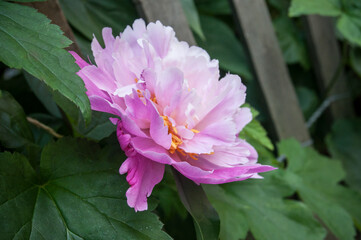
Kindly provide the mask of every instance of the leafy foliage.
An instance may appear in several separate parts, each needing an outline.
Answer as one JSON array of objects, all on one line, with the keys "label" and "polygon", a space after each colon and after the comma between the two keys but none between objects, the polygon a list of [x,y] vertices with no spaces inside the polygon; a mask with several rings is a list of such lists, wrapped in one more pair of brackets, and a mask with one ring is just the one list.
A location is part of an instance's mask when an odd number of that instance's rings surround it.
[{"label": "leafy foliage", "polygon": [[[325,232],[321,225],[314,219],[310,210],[302,203],[297,201],[284,199],[284,197],[292,195],[293,191],[282,181],[267,174],[265,180],[249,180],[245,182],[233,183],[217,186],[209,185],[206,189],[212,202],[220,214],[221,220],[221,230],[220,239],[243,239],[247,236],[247,231],[250,230],[255,238],[263,240],[270,239],[323,239]],[[275,173],[280,175],[280,172]]]},{"label": "leafy foliage", "polygon": [[249,142],[253,142],[252,143],[256,142],[262,146],[263,146],[269,149],[269,150],[273,150],[275,148],[274,147],[271,141],[268,137],[266,131],[260,123],[260,122],[256,120],[256,118],[259,114],[259,113],[256,109],[251,108],[253,118],[251,122],[244,127],[240,134],[240,138],[245,139]]},{"label": "leafy foliage", "polygon": [[361,168],[361,122],[359,118],[354,120],[339,120],[333,125],[332,130],[329,134],[326,139],[327,145],[333,157],[341,161],[347,173],[345,180],[350,186],[357,190],[361,193],[361,178],[360,174]]},{"label": "leafy foliage", "polygon": [[284,14],[277,18],[273,22],[276,32],[283,54],[285,61],[290,64],[296,63],[300,63],[305,69],[309,69],[309,63],[306,46],[301,32],[297,30],[297,26]]},{"label": "leafy foliage", "polygon": [[0,91],[0,142],[4,147],[11,148],[17,148],[22,146],[29,142],[33,141],[33,136],[31,131],[25,114],[22,108],[12,96],[8,92]]},{"label": "leafy foliage", "polygon": [[28,7],[0,1],[0,61],[13,68],[22,68],[31,74],[43,81],[54,90],[58,91],[67,98],[78,106],[84,115],[86,120],[90,120],[90,104],[85,92],[84,83],[75,73],[79,70],[71,55],[63,49],[70,45],[71,41],[64,36],[58,26],[50,24],[50,20],[43,15]]},{"label": "leafy foliage", "polygon": [[220,223],[218,214],[217,213],[209,202],[201,186],[196,185],[195,183],[185,177],[175,170],[173,171],[179,194],[184,206],[193,217],[195,227],[198,240],[217,239],[219,234]]},{"label": "leafy foliage", "polygon": [[[327,154],[324,139],[326,134],[327,149],[334,159],[323,156],[313,149],[303,147],[295,140],[282,141],[278,146],[278,161],[268,133],[267,112],[264,108],[260,89],[256,82],[239,35],[235,30],[231,7],[228,0],[182,0],[185,13],[199,45],[207,50],[211,57],[219,60],[222,75],[227,72],[238,74],[247,82],[248,100],[252,106],[257,106],[260,114],[252,108],[253,120],[239,134],[256,148],[261,163],[277,166],[278,170],[263,175],[263,180],[255,179],[220,185],[197,185],[176,176],[178,190],[170,171],[166,171],[165,178],[154,190],[152,195],[158,199],[158,207],[151,199],[149,212],[136,213],[128,207],[124,196],[128,185],[123,176],[118,175],[118,169],[125,156],[119,152],[119,144],[114,133],[116,127],[108,120],[111,115],[91,111],[82,82],[75,73],[78,69],[72,57],[64,50],[70,43],[57,26],[51,24],[45,16],[28,7],[0,0],[0,61],[11,67],[26,70],[20,71],[0,64],[0,174],[0,239],[170,239],[169,234],[175,239],[244,239],[253,236],[256,240],[303,239],[325,239],[326,229],[341,240],[353,239],[356,233],[355,225],[361,231],[360,140],[360,119],[336,121],[330,133],[323,127],[331,123],[329,118],[319,120],[312,135],[316,148]],[[268,0],[270,13],[284,58],[288,65],[305,118],[309,117],[319,105],[323,97],[317,90],[306,46],[304,30],[301,19],[287,17],[313,14],[336,17],[336,26],[341,36],[340,41],[347,41],[352,44],[349,57],[350,68],[344,68],[346,78],[360,82],[361,4],[359,0]],[[100,33],[103,27],[111,27],[115,36],[137,18],[136,7],[131,0],[71,0],[60,0],[61,6],[72,28],[83,54],[92,62],[90,42],[94,35],[101,41]],[[26,117],[33,117],[66,137],[54,143],[54,137],[43,129],[29,123]],[[358,105],[361,92],[356,85],[353,89],[353,102]],[[205,197],[202,188],[204,188],[212,206]],[[91,142],[81,138],[92,139],[99,143]],[[28,2],[33,0],[20,0],[14,2]],[[158,220],[157,214],[165,225]]]},{"label": "leafy foliage", "polygon": [[128,207],[124,196],[127,184],[124,178],[117,173],[123,155],[109,148],[101,149],[94,143],[67,138],[46,146],[42,152],[39,173],[32,168],[25,157],[17,153],[12,154],[7,152],[0,154],[0,177],[3,183],[0,187],[0,231],[3,239],[15,238],[20,239],[124,239],[170,239],[168,235],[161,231],[162,224],[158,221],[156,216],[150,212],[136,213]]},{"label": "leafy foliage", "polygon": [[94,0],[77,1],[69,0],[59,0],[60,3],[65,15],[72,26],[78,31],[83,34],[87,39],[92,39],[94,34],[100,42],[102,38],[100,36],[103,27],[111,27],[114,34],[117,34],[124,30],[125,26],[132,24],[133,20],[138,17],[135,8],[133,5],[131,0],[104,0],[100,1]]},{"label": "leafy foliage", "polygon": [[302,15],[303,14],[317,14],[325,16],[329,16],[338,17],[337,28],[348,41],[354,44],[361,46],[361,2],[357,0],[351,0],[347,1],[339,0],[320,0],[316,1],[310,0],[292,0],[291,6],[289,10],[289,15],[293,17]]},{"label": "leafy foliage", "polygon": [[348,189],[338,184],[345,176],[344,170],[339,162],[321,155],[311,148],[302,148],[300,144],[295,140],[284,141],[279,144],[279,151],[287,157],[288,161],[285,178],[288,183],[297,190],[300,197],[320,218],[338,239],[354,239],[355,231],[352,218],[360,219],[361,215],[361,211],[351,211],[347,206],[349,201],[348,196],[352,196],[353,201],[358,202],[357,206],[361,204],[360,196]]}]

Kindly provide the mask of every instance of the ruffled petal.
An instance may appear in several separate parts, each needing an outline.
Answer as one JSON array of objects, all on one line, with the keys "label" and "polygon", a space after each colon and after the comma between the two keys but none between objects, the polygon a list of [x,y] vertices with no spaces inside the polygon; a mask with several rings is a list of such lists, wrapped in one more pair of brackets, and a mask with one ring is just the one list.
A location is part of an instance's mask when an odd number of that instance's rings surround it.
[{"label": "ruffled petal", "polygon": [[126,193],[127,201],[128,205],[133,208],[137,211],[143,211],[148,209],[147,201],[147,197],[149,197],[155,185],[159,183],[162,180],[164,172],[164,165],[145,158],[141,155],[137,155],[132,157],[127,158],[120,168],[118,173],[122,174],[127,173],[127,177],[126,178],[130,186]]},{"label": "ruffled petal", "polygon": [[160,57],[164,57],[167,53],[172,39],[174,38],[175,34],[172,28],[170,27],[163,26],[160,22],[160,21],[155,22],[157,23],[149,23],[147,27],[149,40],[151,44],[154,48]]}]

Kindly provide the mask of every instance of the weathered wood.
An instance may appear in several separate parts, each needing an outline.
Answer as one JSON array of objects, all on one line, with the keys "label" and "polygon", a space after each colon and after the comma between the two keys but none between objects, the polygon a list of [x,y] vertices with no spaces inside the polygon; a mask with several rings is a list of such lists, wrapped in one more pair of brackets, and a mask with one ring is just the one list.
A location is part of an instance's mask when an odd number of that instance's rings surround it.
[{"label": "weathered wood", "polygon": [[22,5],[24,5],[32,7],[36,9],[41,13],[42,13],[48,17],[52,22],[54,24],[58,25],[64,33],[64,35],[68,37],[73,43],[68,47],[66,49],[70,51],[74,51],[81,55],[80,49],[76,43],[74,35],[65,17],[58,1],[59,0],[49,0],[45,2],[36,2],[22,3]]},{"label": "weathered wood", "polygon": [[139,13],[146,21],[150,22],[154,22],[159,19],[163,24],[167,25],[172,26],[176,33],[176,37],[180,40],[188,42],[191,45],[196,45],[196,43],[192,33],[190,29],[185,15],[182,8],[181,2],[178,0],[133,0],[136,6]]},{"label": "weathered wood", "polygon": [[283,139],[293,137],[301,141],[306,141],[310,139],[307,127],[301,110],[284,60],[272,24],[271,18],[264,0],[230,0],[233,8],[234,14],[241,30],[250,55],[256,76],[260,84],[270,115],[276,134],[279,139]]},{"label": "weathered wood", "polygon": [[[346,95],[350,93],[346,83],[346,79],[341,71],[338,76],[336,75],[342,60],[340,55],[340,51],[334,31],[334,27],[331,18],[315,15],[310,15],[304,18],[308,34],[308,40],[311,57],[313,64],[319,87],[324,96],[326,95]],[[333,102],[330,106],[330,112],[332,117],[335,118],[352,116],[353,114],[352,106],[350,97]],[[337,81],[329,93],[326,93],[335,76],[338,77]]]}]

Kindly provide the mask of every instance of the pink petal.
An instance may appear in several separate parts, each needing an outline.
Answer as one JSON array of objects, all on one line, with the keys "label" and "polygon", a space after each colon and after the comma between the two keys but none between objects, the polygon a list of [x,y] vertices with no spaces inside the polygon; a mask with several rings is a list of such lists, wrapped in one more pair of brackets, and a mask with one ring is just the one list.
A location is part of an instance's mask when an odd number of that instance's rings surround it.
[{"label": "pink petal", "polygon": [[155,23],[149,23],[147,27],[149,39],[150,42],[160,57],[164,57],[167,52],[169,48],[170,43],[175,34],[172,28],[170,27],[166,27],[161,24],[159,20]]},{"label": "pink petal", "polygon": [[241,131],[248,123],[252,121],[252,114],[250,108],[242,107],[244,108],[241,108],[237,109],[237,111],[234,115],[233,117],[234,121],[236,124],[236,131],[237,133]]},{"label": "pink petal", "polygon": [[136,156],[128,158],[122,165],[119,170],[119,173],[122,174],[127,173],[127,180],[130,186],[126,193],[127,201],[128,205],[133,208],[137,211],[143,211],[148,209],[147,201],[147,197],[149,197],[155,185],[159,183],[162,180],[164,172],[164,165],[150,160],[145,158],[140,155],[136,155]]}]

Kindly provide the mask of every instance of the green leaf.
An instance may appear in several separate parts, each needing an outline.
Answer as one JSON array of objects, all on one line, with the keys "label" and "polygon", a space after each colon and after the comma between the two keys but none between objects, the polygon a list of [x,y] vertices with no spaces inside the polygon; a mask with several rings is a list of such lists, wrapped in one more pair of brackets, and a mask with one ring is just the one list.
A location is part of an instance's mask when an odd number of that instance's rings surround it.
[{"label": "green leaf", "polygon": [[[194,226],[194,222],[191,215],[188,213],[180,199],[174,177],[170,166],[166,166],[163,178],[162,180],[152,192],[152,196],[159,200],[158,205],[156,209],[157,213],[160,217],[161,221],[165,224],[164,229],[169,235],[175,239],[185,239],[194,240],[196,237],[196,232]],[[188,231],[184,231],[185,228]]]},{"label": "green leaf", "polygon": [[[62,127],[64,123],[61,119],[47,114],[39,113],[34,113],[36,114],[31,114],[30,117],[37,120],[42,123],[48,126],[56,132]],[[34,143],[40,147],[41,148],[48,144],[50,142],[54,139],[54,138],[55,137],[45,130],[36,126],[32,124],[30,126],[33,133],[34,139]],[[39,149],[39,156],[41,153],[41,149]]]},{"label": "green leaf", "polygon": [[292,200],[285,200],[284,197],[292,195],[293,191],[286,184],[282,179],[282,170],[275,170],[278,171],[265,175],[265,180],[250,180],[216,186],[217,185],[207,185],[205,189],[212,203],[220,214],[221,220],[221,230],[220,239],[231,240],[244,239],[246,236],[249,229],[256,240],[261,240],[316,239],[323,239],[325,235],[325,231],[319,223],[314,219],[310,210],[303,203]]},{"label": "green leaf", "polygon": [[0,91],[0,142],[4,147],[11,148],[18,148],[28,143],[34,141],[33,136],[24,112],[22,108],[14,98],[9,93],[4,91]]},{"label": "green leaf", "polygon": [[48,0],[11,0],[14,2],[41,2],[46,1]]},{"label": "green leaf", "polygon": [[301,109],[306,119],[307,119],[312,115],[319,105],[319,99],[317,95],[316,91],[310,88],[304,87],[296,87],[296,92]]},{"label": "green leaf", "polygon": [[358,0],[349,0],[345,1],[337,0],[292,0],[291,6],[289,10],[289,16],[293,17],[302,15],[303,14],[317,14],[325,16],[331,16],[338,17],[337,24],[337,28],[342,35],[351,43],[361,46],[361,2]]},{"label": "green leaf", "polygon": [[51,91],[43,82],[31,75],[24,71],[24,75],[27,82],[31,90],[32,90],[39,100],[44,106],[48,111],[50,113],[55,116],[59,118],[62,118],[61,113],[58,107],[54,101],[52,96]]},{"label": "green leaf", "polygon": [[133,209],[128,207],[124,196],[128,185],[124,177],[119,175],[118,170],[123,155],[109,148],[100,150],[97,145],[89,142],[66,138],[44,148],[42,152],[39,175],[32,169],[26,158],[18,154],[0,153],[0,178],[2,183],[0,187],[0,234],[3,239],[100,239],[171,239],[168,235],[161,231],[162,225],[155,214],[148,212],[135,213]]},{"label": "green leaf", "polygon": [[76,104],[80,109],[87,121],[90,120],[91,113],[89,101],[85,92],[86,90],[82,81],[76,74],[78,67],[75,63],[74,58],[64,48],[70,45],[71,41],[64,36],[58,26],[51,24],[49,19],[45,15],[38,13],[35,9],[17,4],[9,3],[0,1],[0,61],[13,68],[21,68],[44,82],[51,88],[58,91],[67,98]]},{"label": "green leaf", "polygon": [[232,12],[228,1],[226,0],[216,0],[218,1],[210,0],[195,0],[195,3],[197,7],[202,13],[206,13],[212,15],[231,15]]},{"label": "green leaf", "polygon": [[[356,233],[353,224],[351,215],[358,213],[353,212],[348,212],[348,208],[344,208],[344,204],[348,200],[338,193],[351,191],[337,183],[344,178],[345,174],[340,162],[330,159],[319,154],[311,148],[302,148],[300,144],[294,139],[282,141],[279,145],[279,152],[287,157],[288,161],[288,165],[286,173],[287,182],[296,189],[301,198],[319,217],[338,239],[353,239]],[[356,205],[360,206],[361,202]],[[356,206],[352,206],[354,209]]]},{"label": "green leaf", "polygon": [[[346,12],[347,13],[341,15],[337,22],[337,28],[346,39],[350,42],[357,45],[361,46],[361,13],[359,12],[358,15],[349,14]],[[359,10],[358,11],[361,11],[361,7],[357,9]]]},{"label": "green leaf", "polygon": [[172,169],[175,180],[181,200],[187,211],[191,214],[193,218],[198,240],[217,240],[219,236],[219,232],[220,226],[219,217],[217,213],[208,200],[206,195],[201,186],[196,184],[182,175],[176,170]]},{"label": "green leaf", "polygon": [[281,12],[287,11],[290,5],[290,1],[288,0],[268,0],[267,3],[271,4],[269,5]]},{"label": "green leaf", "polygon": [[116,130],[116,126],[109,120],[110,117],[114,117],[113,115],[101,112],[93,111],[92,112],[92,120],[87,126],[85,123],[81,118],[77,125],[76,127],[75,125],[76,130],[83,136],[87,137],[87,138],[99,141],[100,140],[104,138],[109,136]]},{"label": "green leaf", "polygon": [[81,1],[65,0],[59,0],[60,4],[67,19],[73,27],[89,39],[93,39],[93,33],[101,43],[102,42],[101,33],[103,27],[112,27],[114,35],[119,35],[127,25],[131,25],[138,16],[134,5],[133,5],[131,0],[104,0],[100,1],[96,0],[85,0]]},{"label": "green leaf", "polygon": [[294,17],[299,16],[305,14],[317,14],[327,16],[339,16],[341,13],[341,6],[340,0],[292,0],[291,5],[289,9],[289,15],[290,17]]},{"label": "green leaf", "polygon": [[246,104],[245,107],[249,107],[251,110],[253,118],[251,122],[247,124],[244,128],[240,133],[239,137],[253,143],[256,142],[265,147],[271,150],[275,149],[271,141],[268,137],[266,131],[261,124],[256,118],[257,117],[259,113],[253,108]]},{"label": "green leaf", "polygon": [[352,187],[357,190],[361,193],[361,174],[360,176],[361,168],[361,119],[356,119],[354,120],[339,120],[332,125],[332,130],[326,138],[326,142],[329,150],[334,158],[341,160],[347,174],[345,179],[348,184]]},{"label": "green leaf", "polygon": [[73,128],[75,135],[80,136],[86,137],[97,141],[107,137],[116,130],[116,126],[110,122],[109,118],[115,116],[102,112],[92,111],[91,120],[90,122],[86,123],[80,114],[78,108],[71,102],[58,93],[50,89],[43,83],[34,77],[29,74],[25,73],[26,79],[30,87],[49,112],[58,118],[62,117],[58,107],[56,103],[60,106],[67,115]]},{"label": "green leaf", "polygon": [[185,15],[192,30],[203,40],[205,40],[205,37],[202,30],[199,18],[198,12],[194,3],[194,0],[181,0],[183,10],[184,10]]},{"label": "green leaf", "polygon": [[305,42],[300,31],[297,30],[297,27],[290,18],[286,15],[282,14],[281,16],[273,20],[273,22],[280,46],[282,50],[283,56],[286,62],[290,64],[299,63],[301,64],[303,68],[308,69],[310,65]]},{"label": "green leaf", "polygon": [[206,40],[204,41],[195,35],[198,45],[203,48],[209,53],[211,57],[219,60],[220,67],[224,69],[233,73],[238,74],[248,79],[252,79],[249,63],[246,57],[243,47],[239,41],[234,34],[232,29],[224,23],[216,18],[203,15],[200,15],[200,19],[203,30]]},{"label": "green leaf", "polygon": [[352,69],[354,70],[359,77],[360,79],[361,77],[361,48],[357,47],[356,48],[352,48],[350,52],[350,61]]}]

